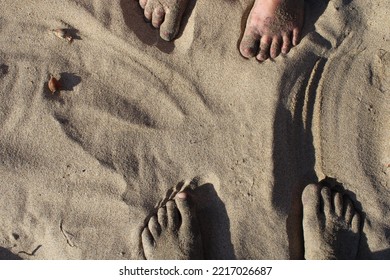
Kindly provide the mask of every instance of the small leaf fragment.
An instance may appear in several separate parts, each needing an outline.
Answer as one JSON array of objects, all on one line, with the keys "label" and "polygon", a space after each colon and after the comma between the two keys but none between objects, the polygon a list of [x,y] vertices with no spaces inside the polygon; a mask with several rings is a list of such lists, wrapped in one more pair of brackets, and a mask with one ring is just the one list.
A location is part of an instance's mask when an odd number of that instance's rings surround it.
[{"label": "small leaf fragment", "polygon": [[48,87],[52,94],[53,94],[60,89],[60,84],[58,80],[52,75],[51,76],[51,77],[49,81],[48,82]]},{"label": "small leaf fragment", "polygon": [[64,29],[60,28],[58,29],[52,29],[51,32],[56,36],[59,38],[64,39],[70,43],[74,42],[73,41],[73,36],[68,33],[67,29]]}]

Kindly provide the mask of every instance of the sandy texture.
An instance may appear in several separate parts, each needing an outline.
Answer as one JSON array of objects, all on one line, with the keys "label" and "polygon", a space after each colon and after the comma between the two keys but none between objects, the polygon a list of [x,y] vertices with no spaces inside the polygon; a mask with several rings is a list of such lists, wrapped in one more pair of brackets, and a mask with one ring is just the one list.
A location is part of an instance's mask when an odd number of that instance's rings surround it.
[{"label": "sandy texture", "polygon": [[[301,193],[306,184],[320,180],[327,176],[336,179],[351,195],[353,201],[363,213],[364,225],[358,253],[359,258],[390,259],[389,123],[390,113],[390,25],[388,0],[325,1],[307,0],[303,42],[288,55],[262,64],[240,57],[237,46],[252,0],[198,0],[187,13],[185,28],[175,42],[169,43],[159,39],[159,32],[146,23],[136,1],[64,0],[0,1],[0,257],[31,259],[140,259],[140,234],[146,220],[155,212],[158,205],[180,181],[202,176],[199,192],[203,192],[198,215],[202,233],[206,237],[204,252],[208,259],[276,259],[303,258]],[[54,28],[68,28],[79,30],[72,45],[47,31]],[[63,88],[59,96],[51,94],[47,86],[51,74],[60,79]]]}]

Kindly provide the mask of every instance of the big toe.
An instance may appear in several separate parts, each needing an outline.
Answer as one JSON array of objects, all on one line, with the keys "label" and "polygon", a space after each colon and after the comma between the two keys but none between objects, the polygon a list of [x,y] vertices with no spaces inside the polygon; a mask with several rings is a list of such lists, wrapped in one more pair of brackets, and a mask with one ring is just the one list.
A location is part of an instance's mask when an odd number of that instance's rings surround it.
[{"label": "big toe", "polygon": [[321,202],[320,196],[321,192],[321,188],[319,185],[315,184],[308,184],[310,185],[306,186],[303,192],[302,197],[303,209],[304,217],[309,217],[313,215],[317,216],[320,210]]},{"label": "big toe", "polygon": [[195,206],[191,197],[188,193],[184,192],[181,192],[176,195],[175,199],[177,206],[178,209],[180,213],[182,221],[182,227],[189,227],[193,226],[194,222],[195,218],[196,220]]},{"label": "big toe", "polygon": [[184,250],[188,251],[188,253],[192,259],[202,259],[202,243],[200,231],[199,224],[196,214],[195,204],[190,194],[186,192],[181,192],[176,195],[175,200],[181,216],[182,222],[179,232],[180,240]]},{"label": "big toe", "polygon": [[186,192],[181,192],[176,195],[175,200],[181,216],[182,222],[180,231],[185,235],[190,236],[190,235],[195,237],[200,235],[199,221],[196,214],[196,206],[193,198],[191,194]]},{"label": "big toe", "polygon": [[240,43],[240,54],[246,58],[250,58],[256,56],[259,50],[260,36],[253,32],[248,28],[247,28]]},{"label": "big toe", "polygon": [[160,29],[160,36],[163,40],[168,41],[170,41],[174,39],[179,31],[181,20],[184,13],[184,9],[175,8],[170,10],[166,11],[164,22],[161,24]]}]

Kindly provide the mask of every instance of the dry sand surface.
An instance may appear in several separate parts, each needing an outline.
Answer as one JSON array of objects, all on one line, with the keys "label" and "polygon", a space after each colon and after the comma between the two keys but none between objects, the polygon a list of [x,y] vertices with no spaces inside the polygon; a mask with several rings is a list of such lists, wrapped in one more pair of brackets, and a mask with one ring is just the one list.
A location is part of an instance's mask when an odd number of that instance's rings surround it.
[{"label": "dry sand surface", "polygon": [[[306,13],[303,42],[286,56],[262,64],[240,57],[237,44],[252,0],[200,0],[187,11],[185,22],[178,39],[171,43],[159,39],[158,31],[145,22],[136,0],[105,1],[97,0],[45,0],[28,1],[0,0],[0,256],[5,258],[43,259],[141,259],[140,233],[147,218],[155,212],[155,208],[180,181],[199,177],[201,200],[198,204],[206,259],[303,259],[301,194],[305,185],[330,177],[343,185],[365,218],[358,256],[363,259],[390,259],[389,121],[390,117],[390,9],[388,0],[369,1],[365,0],[309,0],[305,2]],[[72,44],[58,38],[47,30],[67,27],[76,35]],[[46,86],[51,74],[61,80],[61,93],[52,95]]]}]

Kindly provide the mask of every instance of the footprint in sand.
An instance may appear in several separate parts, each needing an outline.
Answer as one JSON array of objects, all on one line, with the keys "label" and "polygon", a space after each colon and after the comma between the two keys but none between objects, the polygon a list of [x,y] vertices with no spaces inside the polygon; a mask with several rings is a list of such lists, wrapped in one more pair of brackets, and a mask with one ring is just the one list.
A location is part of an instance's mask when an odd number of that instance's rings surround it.
[{"label": "footprint in sand", "polygon": [[203,254],[202,243],[199,224],[196,214],[195,205],[189,191],[183,191],[174,195],[174,199],[170,200],[163,206],[158,209],[157,213],[150,217],[147,226],[143,229],[141,237],[144,254],[146,259],[164,260],[169,259],[188,260],[203,259]]},{"label": "footprint in sand", "polygon": [[347,195],[343,195],[339,192],[332,191],[327,187],[322,187],[317,184],[311,184],[306,187],[302,195],[303,209],[303,224],[305,255],[305,259],[328,260],[341,259],[345,259],[349,260],[356,259],[360,237],[360,216],[355,209],[354,205]]}]

